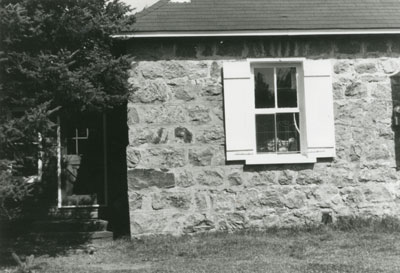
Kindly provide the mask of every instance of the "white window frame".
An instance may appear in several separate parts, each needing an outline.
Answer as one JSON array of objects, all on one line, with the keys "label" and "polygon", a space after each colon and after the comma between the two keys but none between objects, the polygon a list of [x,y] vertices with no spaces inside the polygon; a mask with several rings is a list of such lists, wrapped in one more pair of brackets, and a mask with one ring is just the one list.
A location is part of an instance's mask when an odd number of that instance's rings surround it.
[{"label": "white window frame", "polygon": [[[305,124],[304,86],[304,80],[303,63],[306,58],[266,58],[264,59],[246,59],[250,63],[251,79],[251,88],[253,96],[252,115],[254,117],[252,121],[254,130],[254,137],[252,140],[252,145],[254,148],[255,153],[246,159],[246,164],[273,164],[306,163],[316,163],[316,157],[309,157],[307,154],[307,142]],[[299,112],[300,146],[300,153],[257,153],[256,132],[255,115],[259,114],[294,113],[292,112]],[[285,108],[263,109],[255,108],[255,100],[254,93],[255,91],[254,68],[276,68],[279,67],[296,67],[297,89],[297,108]],[[275,93],[275,100],[277,100],[277,93],[276,86],[274,86]],[[276,85],[276,79],[274,79],[274,85]]]}]

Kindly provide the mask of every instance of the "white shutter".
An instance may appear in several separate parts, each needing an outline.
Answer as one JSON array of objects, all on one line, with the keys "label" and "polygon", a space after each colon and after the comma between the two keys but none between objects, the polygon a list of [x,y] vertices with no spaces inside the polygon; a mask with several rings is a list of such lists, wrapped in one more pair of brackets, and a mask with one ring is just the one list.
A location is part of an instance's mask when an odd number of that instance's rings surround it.
[{"label": "white shutter", "polygon": [[305,112],[306,125],[307,151],[308,156],[318,158],[331,157],[335,157],[335,144],[334,119],[332,85],[332,63],[328,60],[306,60],[304,63],[304,90]]},{"label": "white shutter", "polygon": [[226,150],[227,160],[244,160],[249,156],[254,155],[254,148],[252,144],[255,137],[254,120],[251,110],[254,103],[254,95],[252,90],[250,66],[249,62],[245,61],[238,61],[234,62],[226,62],[223,64],[224,88],[224,100],[225,122]]}]

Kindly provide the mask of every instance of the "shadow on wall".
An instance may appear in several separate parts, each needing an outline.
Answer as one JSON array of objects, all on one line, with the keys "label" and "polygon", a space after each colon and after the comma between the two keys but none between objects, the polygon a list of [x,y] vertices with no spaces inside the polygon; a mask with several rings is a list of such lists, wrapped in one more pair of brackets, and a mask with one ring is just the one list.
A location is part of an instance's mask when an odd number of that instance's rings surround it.
[{"label": "shadow on wall", "polygon": [[397,170],[400,170],[400,72],[390,77],[392,78],[391,79],[391,84],[392,94],[393,108],[392,127],[394,132],[395,152],[396,166]]},{"label": "shadow on wall", "polygon": [[313,170],[314,168],[314,164],[312,163],[308,163],[310,164],[295,164],[275,165],[245,165],[244,167],[244,171],[247,172],[258,172],[279,171],[296,171]]}]

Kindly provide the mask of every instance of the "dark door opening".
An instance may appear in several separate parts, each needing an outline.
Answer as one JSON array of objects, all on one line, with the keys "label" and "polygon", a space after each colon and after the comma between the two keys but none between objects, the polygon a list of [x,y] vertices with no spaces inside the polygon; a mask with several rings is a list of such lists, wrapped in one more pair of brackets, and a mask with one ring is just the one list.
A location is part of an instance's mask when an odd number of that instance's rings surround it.
[{"label": "dark door opening", "polygon": [[130,227],[127,180],[126,149],[128,142],[127,109],[126,104],[101,114],[78,115],[60,119],[60,150],[62,166],[59,190],[59,207],[81,208],[86,207],[98,207],[99,217],[108,221],[108,229],[113,231],[115,237],[130,236]]},{"label": "dark door opening", "polygon": [[61,119],[61,165],[62,169],[61,178],[61,207],[103,206],[107,206],[107,168],[106,147],[107,143],[106,138],[106,119],[105,114],[97,113],[89,114],[78,114]]}]

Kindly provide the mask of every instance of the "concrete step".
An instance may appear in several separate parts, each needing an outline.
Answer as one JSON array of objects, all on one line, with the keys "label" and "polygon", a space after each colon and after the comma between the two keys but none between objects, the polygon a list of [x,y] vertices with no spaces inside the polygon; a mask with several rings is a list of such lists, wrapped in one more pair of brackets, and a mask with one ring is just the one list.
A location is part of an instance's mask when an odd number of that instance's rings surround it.
[{"label": "concrete step", "polygon": [[40,232],[42,233],[47,232],[89,232],[102,231],[106,231],[107,229],[108,222],[104,220],[96,219],[68,219],[64,220],[46,220],[34,221],[32,224],[32,232]]},{"label": "concrete step", "polygon": [[37,242],[53,241],[53,242],[69,244],[84,244],[99,243],[108,242],[113,240],[113,233],[109,231],[97,231],[93,232],[43,232],[31,233],[26,236],[28,236],[27,240]]}]

